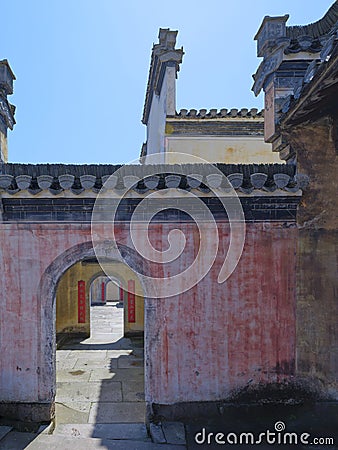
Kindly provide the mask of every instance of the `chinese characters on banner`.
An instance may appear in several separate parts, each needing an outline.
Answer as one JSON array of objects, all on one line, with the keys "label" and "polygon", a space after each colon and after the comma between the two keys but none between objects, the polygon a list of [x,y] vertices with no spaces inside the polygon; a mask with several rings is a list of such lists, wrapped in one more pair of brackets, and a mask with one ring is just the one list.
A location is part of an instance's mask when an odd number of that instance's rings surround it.
[{"label": "chinese characters on banner", "polygon": [[85,281],[81,280],[82,281],[78,281],[78,323],[85,323],[86,319],[86,298],[85,285]]},{"label": "chinese characters on banner", "polygon": [[105,300],[105,282],[102,282],[101,287],[101,297],[103,303]]},{"label": "chinese characters on banner", "polygon": [[131,323],[135,323],[136,319],[135,300],[135,281],[133,280],[128,280],[128,322]]}]

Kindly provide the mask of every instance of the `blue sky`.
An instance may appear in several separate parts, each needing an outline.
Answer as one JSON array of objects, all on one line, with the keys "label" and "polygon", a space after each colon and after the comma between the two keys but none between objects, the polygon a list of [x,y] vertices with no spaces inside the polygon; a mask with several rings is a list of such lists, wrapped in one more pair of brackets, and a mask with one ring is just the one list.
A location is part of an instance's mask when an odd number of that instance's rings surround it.
[{"label": "blue sky", "polygon": [[1,4],[2,32],[0,59],[7,58],[16,76],[15,91],[9,100],[17,106],[15,129],[9,132],[9,162],[118,163],[128,162],[138,158],[142,143],[145,139],[145,129],[141,121],[152,44],[157,41],[159,26],[179,30],[177,45],[184,47],[185,52],[177,84],[177,108],[202,108],[263,107],[263,96],[255,97],[251,91],[252,77],[259,63],[253,38],[265,15],[290,15],[288,25],[303,24],[319,20],[334,1],[324,0],[317,2],[305,0],[261,0],[236,2],[232,0],[173,0],[169,2],[129,0],[125,1],[105,0],[11,0]]}]

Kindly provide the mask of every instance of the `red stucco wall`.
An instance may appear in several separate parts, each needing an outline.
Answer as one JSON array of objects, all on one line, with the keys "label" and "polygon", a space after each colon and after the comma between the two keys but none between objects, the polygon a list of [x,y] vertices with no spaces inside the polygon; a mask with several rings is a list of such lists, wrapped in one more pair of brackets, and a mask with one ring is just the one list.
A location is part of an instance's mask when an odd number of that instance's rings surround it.
[{"label": "red stucco wall", "polygon": [[279,381],[293,374],[295,358],[295,247],[297,230],[276,224],[247,224],[247,234],[243,255],[235,271],[224,284],[217,284],[217,278],[228,244],[227,226],[220,226],[221,245],[219,254],[214,266],[209,273],[196,287],[185,293],[169,299],[148,301],[155,310],[147,328],[148,334],[147,344],[148,356],[151,361],[148,384],[148,400],[155,403],[167,403],[193,401],[206,401],[226,398],[230,392],[254,383]]},{"label": "red stucco wall", "polygon": [[[183,401],[217,400],[226,397],[232,389],[261,381],[275,381],[292,374],[295,357],[295,282],[294,278],[296,230],[277,223],[247,223],[247,234],[243,255],[235,271],[224,284],[217,284],[217,277],[228,247],[228,226],[220,223],[219,230],[221,241],[217,258],[213,268],[199,284],[189,291],[168,299],[147,299],[145,308],[146,346],[146,396],[148,402],[168,404]],[[43,275],[50,264],[67,250],[91,239],[90,226],[78,224],[1,224],[0,243],[0,262],[2,269],[0,276],[1,307],[0,348],[0,399],[4,402],[49,402],[54,394],[53,364],[48,360],[52,350],[48,333],[53,334],[52,293],[41,293],[41,279],[57,277],[61,275],[53,272]],[[167,246],[167,232],[170,226],[165,224],[153,224],[150,231],[158,247]],[[182,227],[187,237],[188,260],[196,249],[197,229],[190,223]],[[131,245],[127,225],[118,227],[117,238],[119,243]],[[164,269],[157,264],[151,266],[155,275],[167,274],[173,267]],[[64,261],[65,268],[76,261],[66,255]]]}]

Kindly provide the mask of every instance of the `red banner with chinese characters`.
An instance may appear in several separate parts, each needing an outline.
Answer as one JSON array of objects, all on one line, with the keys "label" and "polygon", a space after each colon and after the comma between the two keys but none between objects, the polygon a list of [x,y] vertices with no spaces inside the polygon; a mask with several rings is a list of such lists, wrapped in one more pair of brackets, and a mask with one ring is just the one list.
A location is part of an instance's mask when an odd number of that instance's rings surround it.
[{"label": "red banner with chinese characters", "polygon": [[119,299],[122,303],[124,300],[124,291],[122,287],[120,287],[119,290],[120,291],[119,294]]},{"label": "red banner with chinese characters", "polygon": [[101,287],[101,297],[103,303],[105,300],[105,282],[102,282]]},{"label": "red banner with chinese characters", "polygon": [[131,323],[135,323],[136,319],[135,296],[135,281],[133,280],[128,280],[128,322]]},{"label": "red banner with chinese characters", "polygon": [[85,323],[86,321],[86,298],[85,285],[85,281],[81,280],[79,281],[78,282],[78,323]]}]

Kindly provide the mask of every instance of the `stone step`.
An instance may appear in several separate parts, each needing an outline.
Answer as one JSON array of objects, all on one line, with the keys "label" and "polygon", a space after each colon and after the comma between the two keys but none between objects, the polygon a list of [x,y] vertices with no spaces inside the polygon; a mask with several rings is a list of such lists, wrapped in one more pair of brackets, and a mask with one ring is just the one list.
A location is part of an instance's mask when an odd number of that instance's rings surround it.
[{"label": "stone step", "polygon": [[0,426],[0,440],[4,438],[12,429],[12,427],[8,426]]},{"label": "stone step", "polygon": [[21,432],[13,430],[6,434],[0,441],[0,450],[22,450],[26,449],[29,444],[37,437],[37,433]]},{"label": "stone step", "polygon": [[178,422],[164,422],[157,425],[150,423],[150,431],[151,439],[148,435],[145,423],[133,423],[91,424],[61,424],[56,427],[53,434],[67,437],[92,438],[96,438],[112,440],[130,440],[144,442],[153,442],[157,444],[165,444],[186,445],[184,424]]},{"label": "stone step", "polygon": [[124,423],[102,424],[62,424],[58,425],[52,434],[48,434],[52,428],[48,427],[39,434],[29,433],[21,433],[16,431],[12,431],[11,427],[0,427],[0,442],[0,450],[19,450],[23,449],[34,450],[43,450],[47,449],[60,450],[75,450],[79,449],[84,450],[98,449],[133,450],[182,450],[186,449],[183,423],[160,423],[159,428],[163,429],[164,435],[166,439],[160,443],[152,442],[147,433],[146,427],[144,423]]},{"label": "stone step", "polygon": [[179,422],[163,422],[158,424],[150,423],[150,432],[151,438],[154,443],[161,444],[166,444],[185,445],[186,443],[185,432],[185,428],[183,423]]},{"label": "stone step", "polygon": [[182,450],[186,448],[185,446],[166,444],[157,444],[149,442],[130,440],[114,440],[94,438],[66,437],[63,435],[49,435],[41,434],[34,439],[26,448],[28,450],[44,450],[48,449],[59,450],[102,450],[103,448],[107,450]]}]

